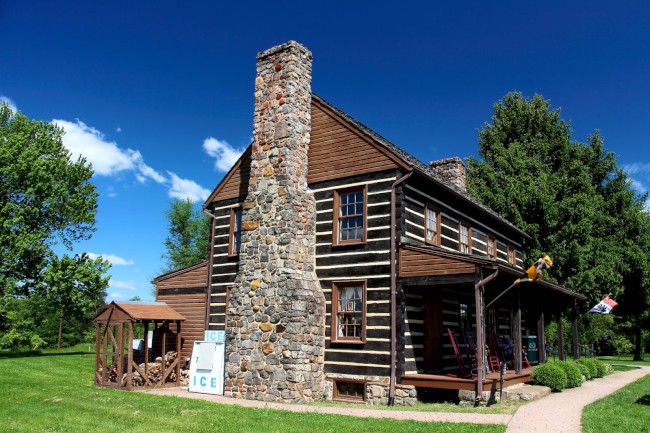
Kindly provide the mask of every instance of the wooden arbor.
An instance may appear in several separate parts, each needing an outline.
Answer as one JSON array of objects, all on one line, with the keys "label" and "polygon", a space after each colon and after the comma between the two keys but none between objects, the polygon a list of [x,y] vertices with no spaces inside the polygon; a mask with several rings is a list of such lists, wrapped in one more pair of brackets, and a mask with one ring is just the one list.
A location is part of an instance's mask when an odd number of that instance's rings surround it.
[{"label": "wooden arbor", "polygon": [[[147,303],[113,302],[95,317],[96,331],[95,385],[132,390],[134,377],[141,378],[142,387],[180,386],[181,323],[186,319],[167,304],[160,302]],[[134,359],[133,339],[135,322],[144,324],[143,368]],[[150,354],[148,336],[149,324],[153,324],[154,345]],[[154,381],[150,377],[150,370],[160,368],[159,380]],[[176,354],[175,359],[166,356],[168,348],[171,344]],[[151,356],[161,358],[160,365],[148,362]],[[175,334],[168,328],[171,323],[177,325]]]}]

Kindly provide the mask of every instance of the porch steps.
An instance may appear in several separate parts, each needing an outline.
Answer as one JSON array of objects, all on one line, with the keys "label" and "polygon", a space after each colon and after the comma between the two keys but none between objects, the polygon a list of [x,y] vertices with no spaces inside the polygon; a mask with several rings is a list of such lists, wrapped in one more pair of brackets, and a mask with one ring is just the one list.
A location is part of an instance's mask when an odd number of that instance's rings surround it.
[{"label": "porch steps", "polygon": [[551,389],[548,387],[537,385],[530,385],[521,383],[523,384],[516,384],[503,389],[503,401],[534,401],[551,394]]}]

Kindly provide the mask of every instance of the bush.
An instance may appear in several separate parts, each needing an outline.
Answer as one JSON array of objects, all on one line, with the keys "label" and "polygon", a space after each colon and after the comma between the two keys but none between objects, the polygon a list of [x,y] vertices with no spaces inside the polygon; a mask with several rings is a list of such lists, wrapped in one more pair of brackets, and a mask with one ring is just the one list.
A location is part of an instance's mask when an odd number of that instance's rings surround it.
[{"label": "bush", "polygon": [[589,369],[589,374],[590,378],[589,380],[595,379],[596,378],[598,373],[598,369],[594,362],[596,360],[592,358],[580,358],[575,361],[578,363],[585,366]]},{"label": "bush", "polygon": [[564,370],[567,377],[567,381],[566,388],[572,388],[579,387],[583,384],[582,374],[578,364],[572,361],[561,361],[556,363]]},{"label": "bush", "polygon": [[588,367],[592,378],[600,378],[605,376],[608,372],[607,365],[603,362],[594,358],[581,358],[576,361]]},{"label": "bush", "polygon": [[582,375],[585,376],[586,380],[592,380],[592,378],[590,370],[585,364],[579,362],[575,362],[575,364],[579,369]]},{"label": "bush", "polygon": [[595,359],[594,360],[596,365],[597,371],[597,377],[601,378],[608,374],[608,366],[602,361]]},{"label": "bush", "polygon": [[558,365],[558,363],[545,363],[547,364],[542,364],[535,368],[531,376],[532,378],[537,384],[549,387],[554,391],[560,391],[566,387],[567,383],[567,376],[563,368]]}]

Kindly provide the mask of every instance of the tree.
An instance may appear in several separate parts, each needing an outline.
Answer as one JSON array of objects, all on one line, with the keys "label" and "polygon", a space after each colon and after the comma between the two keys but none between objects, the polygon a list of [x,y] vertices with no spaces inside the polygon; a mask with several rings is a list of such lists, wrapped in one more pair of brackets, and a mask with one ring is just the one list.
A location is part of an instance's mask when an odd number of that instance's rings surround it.
[{"label": "tree", "polygon": [[[85,255],[72,257],[56,255],[53,248],[60,243],[70,250],[74,242],[90,238],[93,232],[97,207],[97,192],[90,180],[93,174],[92,167],[82,158],[73,161],[69,152],[63,145],[62,138],[63,130],[49,123],[31,120],[20,113],[13,113],[6,104],[0,106],[0,329],[3,347],[26,347],[37,348],[47,343],[41,336],[50,333],[53,321],[59,325],[58,340],[60,345],[62,318],[72,317],[87,327],[91,313],[102,304],[108,278],[101,277],[111,265],[101,259],[91,260]],[[58,320],[51,320],[54,311]]]},{"label": "tree", "polygon": [[170,272],[206,260],[209,255],[210,227],[211,219],[195,208],[194,203],[189,199],[170,201],[170,207],[166,214],[169,221],[168,229],[169,234],[164,243],[166,251],[162,257],[166,260],[164,272]]},{"label": "tree", "polygon": [[65,317],[79,320],[87,319],[104,305],[105,291],[108,287],[110,277],[103,277],[110,267],[110,263],[99,257],[93,260],[85,254],[70,257],[64,254],[61,258],[54,257],[44,274],[44,283],[41,287],[41,295],[59,314],[58,326],[57,349],[60,349],[63,324]]},{"label": "tree", "polygon": [[532,236],[524,245],[525,260],[529,263],[546,254],[552,255],[555,269],[549,278],[588,296],[591,302],[599,301],[604,294],[612,293],[615,298],[637,286],[639,293],[647,293],[647,281],[638,275],[634,284],[630,283],[630,276],[638,271],[639,275],[647,275],[649,265],[648,249],[634,247],[641,244],[642,204],[646,197],[640,197],[631,189],[628,175],[619,168],[615,155],[604,148],[603,140],[598,131],[589,137],[587,143],[573,142],[570,125],[561,118],[559,109],[552,110],[550,103],[537,94],[529,100],[517,92],[511,92],[495,105],[493,119],[478,131],[480,160],[468,157],[468,177],[467,184],[469,192]]},{"label": "tree", "polygon": [[0,294],[19,294],[24,296],[41,283],[43,274],[53,256],[52,247],[60,241],[69,249],[74,242],[90,238],[94,228],[97,205],[97,193],[93,184],[89,181],[93,173],[91,166],[82,157],[72,162],[69,151],[62,144],[62,130],[53,124],[29,119],[20,113],[13,113],[6,104],[0,106]]}]

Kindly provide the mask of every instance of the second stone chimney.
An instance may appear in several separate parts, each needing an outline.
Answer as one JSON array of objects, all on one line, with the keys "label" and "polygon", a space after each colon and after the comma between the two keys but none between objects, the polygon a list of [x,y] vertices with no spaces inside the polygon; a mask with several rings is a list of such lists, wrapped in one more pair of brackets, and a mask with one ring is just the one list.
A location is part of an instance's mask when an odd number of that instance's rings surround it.
[{"label": "second stone chimney", "polygon": [[300,402],[319,401],[323,396],[324,379],[325,299],[315,272],[315,235],[316,209],[314,195],[308,188],[307,175],[311,125],[311,52],[296,42],[291,41],[258,54],[255,86],[254,131],[248,192],[242,211],[242,232],[238,274],[231,290],[228,304],[226,377],[225,394],[233,397],[267,401]]},{"label": "second stone chimney", "polygon": [[449,183],[452,184],[463,191],[466,191],[466,168],[464,163],[461,158],[457,157],[443,159],[430,162],[430,167],[435,170],[438,175],[444,180]]}]

